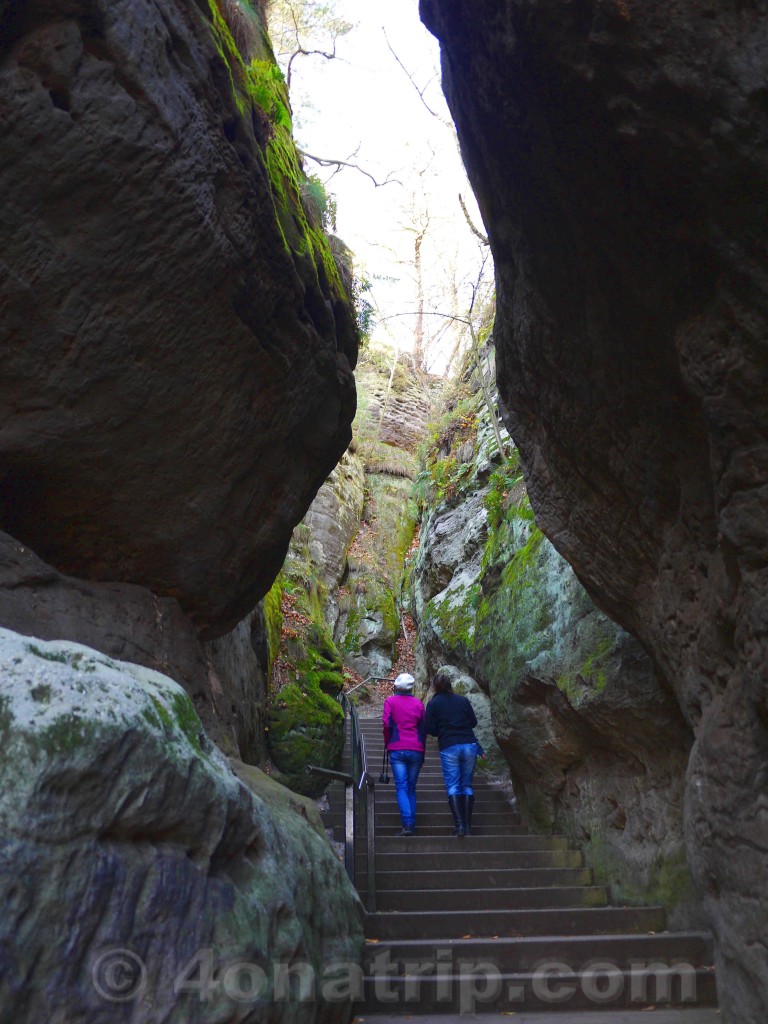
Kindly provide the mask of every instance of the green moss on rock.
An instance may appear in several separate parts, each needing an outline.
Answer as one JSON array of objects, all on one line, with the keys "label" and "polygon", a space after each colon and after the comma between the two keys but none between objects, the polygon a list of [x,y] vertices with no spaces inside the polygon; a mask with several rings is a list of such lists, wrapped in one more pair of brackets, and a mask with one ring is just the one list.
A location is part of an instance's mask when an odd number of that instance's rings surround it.
[{"label": "green moss on rock", "polygon": [[235,39],[233,6],[218,0],[209,0],[213,40],[229,72],[233,97],[246,131],[255,131],[262,150],[279,226],[285,246],[294,258],[301,275],[312,274],[325,292],[329,291],[348,304],[350,300],[341,278],[328,239],[323,230],[311,225],[300,197],[308,181],[292,136],[292,122],[287,87],[282,73],[275,60],[262,14],[247,3],[239,2],[238,20],[247,19],[246,41]]},{"label": "green moss on rock", "polygon": [[649,873],[643,872],[642,882],[622,855],[598,832],[582,845],[585,862],[593,871],[596,884],[608,886],[613,903],[640,906],[656,903],[662,906],[669,912],[677,912],[689,905],[696,905],[697,899],[694,883],[687,862],[683,845],[663,856],[659,856]]},{"label": "green moss on rock", "polygon": [[318,795],[327,787],[327,780],[307,773],[308,765],[330,768],[339,768],[344,738],[344,716],[339,703],[321,690],[319,685],[305,679],[300,683],[291,683],[281,689],[270,705],[268,714],[270,755],[284,782],[297,792],[309,795]]},{"label": "green moss on rock", "polygon": [[97,730],[97,724],[73,713],[61,716],[53,724],[41,731],[38,737],[38,746],[50,756],[72,753],[78,749],[86,747],[92,742]]},{"label": "green moss on rock", "polygon": [[268,653],[268,671],[270,671],[280,649],[282,622],[282,599],[284,583],[282,574],[279,574],[263,601],[267,637]]},{"label": "green moss on rock", "polygon": [[475,630],[481,591],[480,584],[475,582],[466,587],[455,586],[443,592],[427,604],[424,615],[425,620],[437,634],[443,644],[457,652],[465,661],[475,649]]},{"label": "green moss on rock", "polygon": [[335,697],[343,687],[342,658],[324,616],[325,597],[322,585],[313,572],[309,551],[310,531],[300,525],[294,533],[290,556],[283,569],[279,583],[268,595],[268,603],[275,606],[270,614],[272,638],[269,643],[278,643],[273,674],[276,685],[269,697],[267,712],[267,736],[269,755],[283,782],[297,792],[317,796],[328,783],[305,772],[309,763],[325,768],[338,768],[343,747],[344,716]]}]

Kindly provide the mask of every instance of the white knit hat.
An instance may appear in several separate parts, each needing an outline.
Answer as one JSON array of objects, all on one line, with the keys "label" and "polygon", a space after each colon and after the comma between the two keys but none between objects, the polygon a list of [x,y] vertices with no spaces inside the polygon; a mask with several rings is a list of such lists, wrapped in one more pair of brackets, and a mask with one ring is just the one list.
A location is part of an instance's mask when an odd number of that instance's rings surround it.
[{"label": "white knit hat", "polygon": [[413,689],[415,681],[414,677],[408,673],[401,673],[395,678],[394,685],[395,689],[399,691],[409,691]]}]

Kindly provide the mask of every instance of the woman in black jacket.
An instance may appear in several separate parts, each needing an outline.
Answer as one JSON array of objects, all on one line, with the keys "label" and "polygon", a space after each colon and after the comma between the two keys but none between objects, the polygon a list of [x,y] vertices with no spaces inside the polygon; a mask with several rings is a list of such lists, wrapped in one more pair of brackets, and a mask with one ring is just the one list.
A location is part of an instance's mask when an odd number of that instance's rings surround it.
[{"label": "woman in black jacket", "polygon": [[472,729],[478,722],[471,704],[466,697],[453,693],[450,678],[447,673],[438,672],[433,681],[435,694],[427,704],[425,722],[427,734],[437,736],[445,786],[455,825],[454,836],[461,837],[470,834],[474,797],[472,782],[477,754],[477,743]]}]

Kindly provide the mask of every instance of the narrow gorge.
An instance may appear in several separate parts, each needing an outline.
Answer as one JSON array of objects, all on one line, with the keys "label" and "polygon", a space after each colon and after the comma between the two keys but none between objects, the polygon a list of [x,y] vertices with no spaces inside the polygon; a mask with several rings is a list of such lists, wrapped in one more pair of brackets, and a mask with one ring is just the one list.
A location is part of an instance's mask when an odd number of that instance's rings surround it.
[{"label": "narrow gorge", "polygon": [[[346,1024],[354,1015],[367,915],[322,816],[329,776],[342,769],[348,727],[340,697],[374,720],[397,672],[410,671],[424,700],[439,668],[475,709],[485,775],[536,836],[566,836],[615,907],[662,907],[669,928],[712,934],[721,1019],[729,1024],[764,1024],[768,1000],[768,276],[768,12],[752,0],[412,0],[440,47],[443,88],[483,224],[460,206],[482,264],[462,311],[456,263],[440,309],[430,310],[422,244],[440,201],[405,222],[417,305],[388,315],[366,298],[393,280],[359,265],[337,233],[333,175],[354,167],[381,193],[404,183],[335,158],[325,184],[310,172],[289,87],[295,56],[335,61],[354,4],[285,0],[298,49],[288,60],[276,44],[279,0],[0,0],[0,238],[0,738],[0,1024],[258,1024]],[[462,333],[439,367],[427,365],[428,316]],[[333,52],[300,43],[300,30],[333,16]],[[405,316],[414,352],[376,338],[375,317],[388,332]],[[424,93],[387,38],[395,70],[432,118]],[[366,110],[359,131],[384,130]],[[480,287],[492,255],[494,286]],[[309,113],[330,126],[333,109]]]}]

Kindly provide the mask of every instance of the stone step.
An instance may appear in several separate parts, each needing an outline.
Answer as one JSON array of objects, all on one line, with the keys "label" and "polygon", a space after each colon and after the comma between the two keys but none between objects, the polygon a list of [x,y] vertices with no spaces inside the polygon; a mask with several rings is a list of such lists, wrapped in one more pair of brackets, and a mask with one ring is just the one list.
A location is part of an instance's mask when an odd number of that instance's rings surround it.
[{"label": "stone step", "polygon": [[[437,813],[451,817],[450,807],[444,792],[433,795],[417,790],[417,813]],[[485,798],[476,798],[474,805],[473,821],[474,814],[485,813],[504,814],[507,820],[520,821],[521,817],[515,808],[500,800]],[[398,813],[398,807],[394,790],[383,797],[377,794],[376,805],[376,813]],[[344,798],[342,793],[337,800],[329,801],[329,809],[326,813],[341,813],[344,809]]]},{"label": "stone step", "polygon": [[[499,800],[493,799],[476,798],[474,806],[474,814],[483,813],[491,813],[502,814],[511,822],[518,822],[522,820],[517,808]],[[417,790],[417,813],[427,812],[432,813],[441,813],[451,818],[451,811],[444,792],[433,795]],[[388,793],[383,797],[376,795],[376,813],[398,813],[398,807],[394,791]],[[343,793],[328,802],[328,809],[323,814],[343,813],[345,806]]]},{"label": "stone step", "polygon": [[[438,977],[414,974],[408,977],[368,976],[363,978],[364,1000],[354,1004],[354,1012],[370,1022],[377,1019],[369,1015],[384,1011],[390,1015],[422,1016],[434,1014],[436,1020],[444,1024],[448,1013],[460,1013],[462,1020],[473,1014],[519,1014],[521,1010],[548,1016],[555,1009],[568,1008],[568,1015],[560,1018],[563,1024],[580,1024],[580,1010],[588,1014],[587,1024],[595,1024],[594,1010],[600,1011],[606,1024],[620,1024],[615,1011],[691,1006],[717,1006],[714,972],[705,968],[657,970],[649,975],[644,969],[622,970],[607,964],[581,973],[563,972],[552,977],[544,966],[535,972],[502,973],[487,967]],[[654,1024],[654,1014],[645,1012],[641,1020]]]},{"label": "stone step", "polygon": [[366,937],[378,939],[426,938],[435,939],[469,937],[532,935],[547,935],[551,936],[641,933],[662,931],[665,922],[663,909],[658,907],[636,908],[615,907],[589,908],[571,908],[528,910],[477,910],[457,912],[422,909],[411,912],[379,912],[368,915],[365,925]]},{"label": "stone step", "polygon": [[[519,834],[505,833],[493,836],[485,835],[472,835],[460,840],[452,836],[434,836],[418,834],[406,837],[377,835],[376,848],[377,855],[385,853],[407,853],[454,852],[458,843],[467,843],[472,845],[472,852],[479,855],[488,852],[517,852],[533,850],[568,850],[568,840],[561,836],[540,836],[527,833]],[[478,862],[477,868],[482,870],[482,862]]]},{"label": "stone step", "polygon": [[[529,830],[520,822],[497,821],[492,818],[478,816],[477,820],[473,817],[471,835],[462,838],[470,840],[474,837],[508,835],[513,836],[530,835]],[[423,818],[417,811],[417,820],[414,836],[408,838],[416,838],[444,839],[448,846],[453,846],[448,840],[453,839],[454,821],[448,814]],[[402,826],[400,816],[393,815],[384,820],[376,819],[376,834],[377,846],[380,839],[398,837]],[[344,831],[345,820],[343,815],[336,813],[322,817],[324,827],[338,829],[340,834]],[[541,839],[545,842],[549,837],[542,835]]]},{"label": "stone step", "polygon": [[[436,789],[442,788],[445,793],[445,786],[442,772],[438,769],[423,769],[417,780],[417,792],[426,786]],[[390,783],[380,783],[378,779],[380,768],[380,764],[372,770],[369,763],[369,773],[373,775],[374,781],[378,795],[383,791],[394,788],[394,782],[391,767],[389,772],[390,778]],[[476,788],[480,790],[493,790],[489,783],[482,783],[476,775],[472,787],[474,792]]]},{"label": "stone step", "polygon": [[[717,1005],[710,937],[697,933],[666,933],[663,908],[608,907],[606,888],[595,886],[578,850],[570,850],[564,836],[531,836],[507,795],[477,774],[474,781],[476,796],[473,824],[480,833],[460,840],[450,835],[453,825],[446,799],[438,753],[432,742],[417,787],[417,831],[413,837],[399,837],[400,821],[393,786],[376,785],[377,912],[367,917],[365,999],[355,1007],[370,1023],[425,1014],[447,1024],[450,1013],[461,1013],[458,1024],[472,1013],[515,1015],[531,1010],[537,1024],[547,1024],[553,1011],[570,1011],[560,1024],[597,1024],[595,1010],[600,1013],[600,1024],[623,1024],[625,1018],[652,1024],[661,1011],[673,1016],[664,1024],[712,1024],[711,1017],[682,1021],[687,1012],[670,1007]],[[380,766],[383,747],[379,720],[370,720],[365,727],[369,766]],[[358,846],[359,881],[365,885],[365,850]]]},{"label": "stone step", "polygon": [[[441,803],[447,807],[447,796],[444,785],[440,783],[422,783],[421,778],[416,786],[417,801],[424,800],[436,803]],[[483,803],[514,810],[515,808],[503,794],[489,787],[474,788],[476,806]],[[385,803],[388,798],[396,802],[396,795],[395,786],[391,783],[387,785],[379,784],[375,787],[377,805]]]},{"label": "stone step", "polygon": [[[552,1012],[537,1010],[526,1012],[525,1008],[512,1014],[508,1011],[500,1013],[492,1006],[477,1008],[483,1011],[483,1024],[723,1024],[718,1010],[707,1007],[681,1008],[648,1008],[641,1010],[614,1009],[609,1016],[593,1008],[586,1011],[575,1010],[569,1013]],[[455,1014],[441,1010],[436,1015],[422,1014],[419,1018],[426,1024],[468,1024],[467,1014]],[[366,1012],[365,1017],[357,1017],[356,1021],[364,1021],[368,1024],[402,1024],[403,1016],[395,1013]],[[510,1015],[515,1016],[515,1021],[510,1023]],[[419,1010],[411,1010],[410,1015],[416,1014]]]},{"label": "stone step", "polygon": [[[417,825],[416,836],[406,837],[400,836],[400,821],[386,825],[376,824],[376,847],[383,839],[430,839],[438,842],[440,852],[451,849],[460,837],[454,836],[454,821],[444,821],[437,825]],[[479,826],[472,822],[472,835],[461,837],[461,842],[471,842],[483,839],[499,839],[505,836],[530,836],[529,830],[521,825],[513,825],[506,827],[502,825]],[[365,827],[357,829],[360,840],[365,840],[369,830]],[[333,826],[339,830],[339,836],[343,834],[344,827],[342,822],[338,822]]]},{"label": "stone step", "polygon": [[[475,810],[472,816],[472,823],[479,826],[488,825],[520,825],[520,818],[508,812],[486,811],[481,806]],[[432,810],[428,809],[424,810],[417,803],[416,823],[418,827],[445,823],[454,821],[447,803]],[[381,809],[376,808],[376,826],[399,825],[401,820],[399,812],[395,809]]]},{"label": "stone step", "polygon": [[[446,849],[451,848],[456,837],[453,836],[454,826],[453,819],[448,816],[430,823],[425,823],[419,819],[417,814],[417,823],[414,836],[406,838],[414,840],[422,838],[441,840],[446,844]],[[506,835],[515,836],[527,836],[531,834],[527,828],[519,823],[491,823],[473,820],[471,835],[465,837],[468,841],[477,838],[493,836],[497,837]],[[386,822],[376,822],[376,842],[378,847],[380,840],[400,837],[401,823],[399,817],[395,820],[390,819]],[[323,816],[324,827],[338,830],[338,834],[342,835],[345,827],[344,816],[339,814]],[[549,836],[542,836],[545,843]]]},{"label": "stone step", "polygon": [[[451,871],[469,869],[487,879],[492,876],[496,869],[527,868],[582,868],[582,853],[577,850],[555,850],[543,848],[538,850],[505,852],[490,851],[482,855],[482,863],[478,863],[478,854],[472,849],[472,836],[464,839],[453,839],[456,850],[445,850],[438,859],[430,852],[381,852],[376,855],[377,874],[383,874],[387,872],[408,870],[414,873],[424,873],[422,887],[430,887],[425,876],[433,874],[438,866],[440,870]],[[486,882],[483,887],[493,884]]]},{"label": "stone step", "polygon": [[525,887],[540,888],[562,886],[590,886],[594,880],[591,870],[583,868],[558,868],[548,867],[526,868],[484,868],[480,874],[473,866],[464,868],[432,870],[428,875],[407,869],[391,870],[377,874],[377,892],[427,889],[433,891],[455,888],[486,888],[513,889]]},{"label": "stone step", "polygon": [[375,957],[380,967],[385,960],[395,966],[397,974],[407,973],[405,964],[436,964],[446,960],[454,964],[461,962],[489,963],[501,970],[513,972],[535,970],[544,962],[555,960],[565,963],[571,971],[582,971],[588,963],[607,962],[621,968],[630,968],[636,960],[686,963],[693,967],[711,966],[713,954],[711,936],[698,932],[663,932],[649,934],[600,934],[592,935],[467,938],[437,941],[431,938],[417,940],[407,939],[371,942],[366,943],[363,966],[367,973],[375,971]]},{"label": "stone step", "polygon": [[377,907],[380,912],[397,911],[411,911],[417,908],[426,907],[436,911],[449,910],[453,911],[501,909],[532,909],[589,906],[594,907],[607,905],[607,889],[601,886],[578,886],[504,889],[497,888],[429,889],[384,890],[377,892]]},{"label": "stone step", "polygon": [[[428,795],[432,798],[447,801],[445,786],[442,777],[428,777],[420,776],[416,786],[417,796],[424,796]],[[513,806],[506,794],[487,783],[480,782],[476,777],[472,787],[477,800],[486,799],[498,800],[508,806]],[[395,786],[390,773],[390,782],[387,784],[376,782],[375,787],[377,802],[387,798],[388,793],[394,799]],[[338,794],[339,797],[343,797],[343,785],[335,783],[326,790],[330,794]],[[378,769],[374,776],[378,778]]]}]

